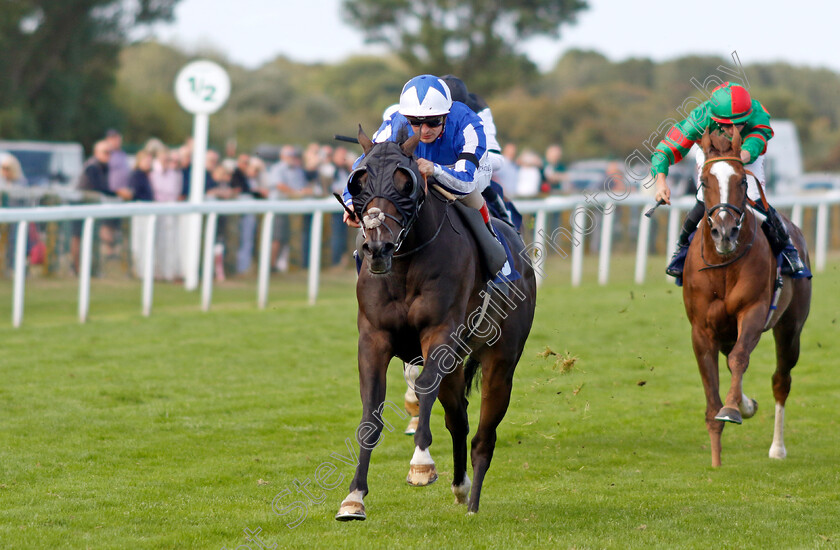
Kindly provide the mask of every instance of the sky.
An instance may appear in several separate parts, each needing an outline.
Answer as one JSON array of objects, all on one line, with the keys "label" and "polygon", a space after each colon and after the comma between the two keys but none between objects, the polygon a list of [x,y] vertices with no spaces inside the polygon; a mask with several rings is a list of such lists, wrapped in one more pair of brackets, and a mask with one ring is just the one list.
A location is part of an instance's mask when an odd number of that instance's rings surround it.
[{"label": "sky", "polygon": [[[577,25],[562,27],[560,40],[536,39],[519,46],[543,71],[549,70],[566,50],[573,48],[597,50],[615,62],[633,57],[646,57],[659,61],[689,54],[713,54],[728,58],[736,50],[743,64],[772,61],[780,61],[840,71],[840,4],[829,0],[740,0],[719,3],[677,2],[662,0],[589,0],[590,9],[579,14]],[[253,69],[281,54],[300,62],[336,62],[356,53],[384,53],[383,47],[366,45],[362,34],[349,26],[340,17],[340,0],[182,0],[176,9],[176,23],[156,26],[150,31],[157,39],[178,44],[188,50],[211,45],[236,63]],[[710,7],[706,12],[699,11],[697,5]]]}]

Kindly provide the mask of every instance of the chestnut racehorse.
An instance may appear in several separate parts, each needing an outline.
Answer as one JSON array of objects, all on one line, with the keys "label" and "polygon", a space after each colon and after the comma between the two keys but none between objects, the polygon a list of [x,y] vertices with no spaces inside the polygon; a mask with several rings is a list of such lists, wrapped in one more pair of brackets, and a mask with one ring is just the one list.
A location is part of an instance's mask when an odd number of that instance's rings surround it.
[{"label": "chestnut racehorse", "polygon": [[[706,425],[710,436],[712,467],[721,465],[721,436],[725,422],[740,424],[742,416],[751,417],[755,412],[757,403],[743,394],[742,380],[749,364],[750,355],[758,343],[762,333],[772,328],[775,340],[777,366],[771,380],[776,405],[774,435],[768,456],[781,459],[787,456],[783,439],[784,409],[791,385],[790,371],[797,363],[800,351],[800,335],[809,312],[811,293],[811,279],[791,279],[785,276],[776,308],[771,310],[778,267],[755,212],[748,206],[746,173],[740,158],[741,137],[736,131],[731,142],[723,134],[704,134],[701,143],[706,159],[700,178],[704,191],[706,214],[690,246],[685,266],[683,294],[686,312],[692,328],[692,343],[706,394]],[[730,387],[723,404],[720,399],[718,357],[721,352],[726,357],[731,376]],[[792,239],[805,263],[810,264],[802,232],[790,222],[786,221]]]}]

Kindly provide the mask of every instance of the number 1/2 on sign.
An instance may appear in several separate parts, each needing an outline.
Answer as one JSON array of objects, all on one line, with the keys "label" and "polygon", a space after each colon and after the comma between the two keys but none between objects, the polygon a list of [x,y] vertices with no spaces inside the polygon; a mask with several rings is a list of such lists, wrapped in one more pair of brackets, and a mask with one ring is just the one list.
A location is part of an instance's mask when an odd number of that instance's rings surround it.
[{"label": "number 1/2 on sign", "polygon": [[188,80],[192,92],[198,96],[203,101],[212,101],[216,92],[216,88],[213,84],[205,83],[204,79],[194,77],[190,77]]}]

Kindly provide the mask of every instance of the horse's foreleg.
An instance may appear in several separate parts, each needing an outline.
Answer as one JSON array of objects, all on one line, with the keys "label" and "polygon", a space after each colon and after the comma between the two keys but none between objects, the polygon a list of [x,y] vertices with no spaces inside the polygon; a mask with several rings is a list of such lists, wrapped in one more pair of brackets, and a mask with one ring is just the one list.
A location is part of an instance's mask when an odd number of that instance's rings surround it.
[{"label": "horse's foreleg", "polygon": [[367,332],[360,328],[359,349],[358,357],[359,363],[360,392],[363,408],[362,419],[356,433],[356,440],[359,445],[359,460],[354,477],[350,485],[350,492],[341,504],[335,519],[342,521],[353,520],[364,520],[366,517],[363,499],[368,493],[367,477],[372,450],[379,442],[383,426],[382,416],[386,391],[386,374],[391,355],[390,338],[384,333]]},{"label": "horse's foreleg", "polygon": [[438,397],[445,410],[445,416],[446,426],[452,436],[454,474],[452,484],[452,490],[455,495],[457,503],[466,504],[468,500],[471,484],[466,472],[467,448],[467,437],[469,430],[469,425],[467,413],[467,400],[465,394],[465,383],[463,369],[459,368],[454,373],[443,379]]},{"label": "horse's foreleg", "polygon": [[719,372],[718,361],[719,349],[712,335],[695,326],[692,330],[692,344],[703,384],[707,404],[705,418],[706,425],[710,438],[712,467],[717,467],[721,466],[721,436],[724,423],[715,419],[715,417],[722,404],[719,393]]},{"label": "horse's foreleg", "polygon": [[742,422],[740,410],[743,398],[743,377],[749,365],[750,355],[757,345],[761,336],[766,317],[766,304],[758,304],[745,312],[738,318],[738,337],[737,341],[728,355],[727,361],[731,376],[730,388],[726,396],[723,408],[717,414],[716,419],[738,424]]},{"label": "horse's foreleg", "polygon": [[775,402],[775,417],[773,439],[769,452],[769,458],[782,459],[786,457],[786,449],[784,443],[784,417],[786,400],[789,394],[791,386],[791,371],[798,361],[800,350],[800,337],[802,325],[794,319],[785,316],[773,329],[775,341],[777,364],[776,369],[772,377],[772,384]]}]

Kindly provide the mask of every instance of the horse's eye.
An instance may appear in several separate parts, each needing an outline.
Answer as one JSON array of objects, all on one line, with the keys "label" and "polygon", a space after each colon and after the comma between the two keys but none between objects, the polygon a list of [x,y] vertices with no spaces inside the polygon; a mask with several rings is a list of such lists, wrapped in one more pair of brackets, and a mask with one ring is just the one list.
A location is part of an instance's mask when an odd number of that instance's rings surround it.
[{"label": "horse's eye", "polygon": [[347,187],[350,194],[355,197],[361,193],[366,179],[367,172],[363,167],[352,172],[349,177]]},{"label": "horse's eye", "polygon": [[402,173],[405,177],[396,184],[397,189],[403,196],[411,196],[415,190],[416,182],[416,177],[412,171],[402,167],[397,169],[397,173]]}]

